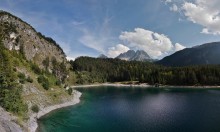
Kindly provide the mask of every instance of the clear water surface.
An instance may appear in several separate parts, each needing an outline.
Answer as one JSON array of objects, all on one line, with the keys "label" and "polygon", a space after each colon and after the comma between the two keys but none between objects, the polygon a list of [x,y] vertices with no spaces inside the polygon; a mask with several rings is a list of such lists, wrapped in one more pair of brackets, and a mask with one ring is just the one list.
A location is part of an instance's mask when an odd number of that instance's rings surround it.
[{"label": "clear water surface", "polygon": [[122,87],[124,88],[112,87],[98,87],[94,88],[89,88],[79,89],[83,94],[81,101],[79,104],[54,111],[41,118],[39,121],[39,131],[42,132],[220,132],[220,90],[214,89],[205,90],[201,89],[192,89],[170,88],[156,89],[158,88],[130,88]]}]

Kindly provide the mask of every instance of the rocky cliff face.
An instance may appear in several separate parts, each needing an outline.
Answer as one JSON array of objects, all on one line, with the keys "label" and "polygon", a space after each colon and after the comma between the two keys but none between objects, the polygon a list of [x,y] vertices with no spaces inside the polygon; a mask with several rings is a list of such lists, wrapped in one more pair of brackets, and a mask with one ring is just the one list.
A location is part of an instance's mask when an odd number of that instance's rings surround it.
[{"label": "rocky cliff face", "polygon": [[128,60],[126,61],[130,60],[134,55],[135,57],[135,53],[137,53],[133,50],[128,50],[127,52],[123,53],[122,52],[119,56],[115,57],[122,60]]},{"label": "rocky cliff face", "polygon": [[38,66],[42,68],[43,67],[42,60],[45,60],[48,56],[50,59],[55,58],[59,62],[66,61],[65,55],[63,51],[55,41],[42,35],[42,34],[35,31],[35,29],[25,22],[15,16],[14,16],[9,13],[2,11],[0,11],[0,37],[3,38],[3,43],[7,49],[11,50],[15,50],[20,52],[25,56],[27,60],[30,60],[37,64]]},{"label": "rocky cliff face", "polygon": [[[69,92],[68,81],[66,80],[69,76],[69,64],[63,51],[59,46],[53,39],[46,37],[40,33],[36,32],[36,30],[28,24],[17,17],[3,11],[0,11],[0,56],[1,63],[0,68],[0,78],[1,84],[8,83],[11,76],[12,82],[17,85],[1,85],[5,87],[0,87],[0,93],[4,88],[11,92],[14,89],[18,89],[23,88],[19,96],[20,100],[8,101],[11,106],[21,106],[19,101],[23,101],[23,103],[26,109],[19,109],[21,114],[15,112],[17,111],[13,111],[6,106],[2,104],[2,100],[0,108],[0,132],[16,132],[23,131],[28,132],[32,131],[32,121],[36,124],[36,112],[32,109],[35,105],[41,111],[45,110],[45,108],[59,105],[74,100],[76,96]],[[6,110],[12,112],[15,116],[19,116],[19,118],[13,116],[6,112]],[[4,72],[4,67],[7,67],[9,72]],[[43,77],[44,82],[41,81]],[[1,77],[3,78],[1,81]],[[17,93],[14,94],[18,95]]]},{"label": "rocky cliff face", "polygon": [[145,51],[141,50],[137,50],[136,52],[133,50],[128,50],[127,52],[123,53],[122,52],[119,56],[115,57],[122,60],[133,61],[147,61],[152,62],[153,60]]},{"label": "rocky cliff face", "polygon": [[0,132],[22,132],[22,130],[20,126],[15,123],[15,122],[17,119],[18,118],[14,116],[8,112],[7,112],[2,108],[0,106]]}]

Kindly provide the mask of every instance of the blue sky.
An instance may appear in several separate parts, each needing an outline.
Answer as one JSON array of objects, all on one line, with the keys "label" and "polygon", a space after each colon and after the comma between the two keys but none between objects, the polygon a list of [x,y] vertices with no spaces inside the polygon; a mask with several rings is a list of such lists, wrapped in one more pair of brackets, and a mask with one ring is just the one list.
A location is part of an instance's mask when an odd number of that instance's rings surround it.
[{"label": "blue sky", "polygon": [[38,31],[45,35],[53,38],[61,46],[68,57],[73,58],[80,56],[89,56],[96,57],[101,54],[107,55],[110,57],[114,57],[123,52],[125,52],[130,49],[136,50],[140,49],[144,50],[153,58],[162,58],[165,56],[187,47],[191,47],[196,45],[220,40],[220,15],[219,17],[220,8],[216,5],[220,5],[218,0],[207,1],[209,0],[128,0],[48,0],[1,0],[0,9],[7,11],[21,18],[33,26]]}]

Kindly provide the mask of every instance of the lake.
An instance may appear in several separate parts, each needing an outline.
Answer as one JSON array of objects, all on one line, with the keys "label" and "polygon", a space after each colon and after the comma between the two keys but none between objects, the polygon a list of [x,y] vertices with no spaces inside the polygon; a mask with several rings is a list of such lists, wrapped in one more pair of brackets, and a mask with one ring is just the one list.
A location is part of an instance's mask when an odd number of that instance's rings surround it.
[{"label": "lake", "polygon": [[42,132],[220,132],[220,90],[216,89],[201,89],[167,88],[163,88],[159,89],[155,88],[140,88],[112,87],[108,87],[82,88],[77,90],[83,93],[80,104],[60,109],[52,112],[39,119],[39,131]]}]

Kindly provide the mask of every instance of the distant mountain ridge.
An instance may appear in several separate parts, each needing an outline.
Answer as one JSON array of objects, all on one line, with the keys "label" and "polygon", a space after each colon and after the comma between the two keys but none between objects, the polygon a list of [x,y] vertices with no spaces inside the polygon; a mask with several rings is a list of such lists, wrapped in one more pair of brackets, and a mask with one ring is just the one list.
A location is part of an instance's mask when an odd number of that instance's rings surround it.
[{"label": "distant mountain ridge", "polygon": [[133,50],[128,50],[127,52],[123,53],[122,52],[119,56],[115,57],[118,59],[130,61],[135,61],[133,60],[138,61],[153,61],[153,60],[145,51],[141,50],[137,50],[136,52]]},{"label": "distant mountain ridge", "polygon": [[155,63],[160,64],[167,66],[181,66],[198,65],[215,64],[220,64],[220,42],[211,42],[213,43],[208,43],[190,48],[187,48],[177,52],[169,56],[168,56],[157,62]]},{"label": "distant mountain ridge", "polygon": [[96,58],[100,58],[104,59],[108,58],[106,55],[102,54],[101,54]]}]

